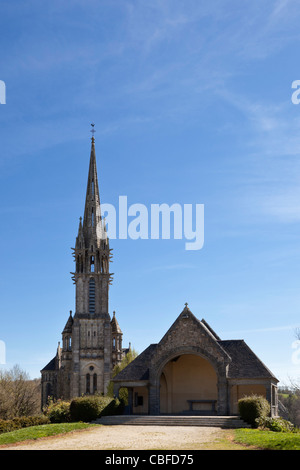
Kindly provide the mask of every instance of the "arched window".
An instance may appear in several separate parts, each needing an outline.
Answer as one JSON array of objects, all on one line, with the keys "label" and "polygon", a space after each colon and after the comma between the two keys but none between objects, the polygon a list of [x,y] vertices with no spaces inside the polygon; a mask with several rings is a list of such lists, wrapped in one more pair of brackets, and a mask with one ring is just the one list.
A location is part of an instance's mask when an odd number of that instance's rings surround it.
[{"label": "arched window", "polygon": [[97,391],[97,375],[95,372],[93,375],[93,393],[94,395]]},{"label": "arched window", "polygon": [[89,312],[90,314],[94,314],[95,312],[95,281],[92,277],[89,282]]},{"label": "arched window", "polygon": [[90,374],[86,374],[86,393],[89,394],[90,394]]}]

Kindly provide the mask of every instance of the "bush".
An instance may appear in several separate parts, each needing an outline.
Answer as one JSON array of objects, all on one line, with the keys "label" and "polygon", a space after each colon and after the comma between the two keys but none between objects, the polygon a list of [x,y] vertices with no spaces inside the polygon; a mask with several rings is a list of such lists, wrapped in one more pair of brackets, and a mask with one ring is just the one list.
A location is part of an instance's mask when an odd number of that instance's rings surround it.
[{"label": "bush", "polygon": [[48,424],[50,422],[48,417],[44,416],[30,416],[26,417],[14,418],[10,420],[0,420],[0,434],[17,430],[22,428],[39,425]]},{"label": "bush", "polygon": [[102,415],[106,415],[115,414],[119,413],[122,406],[121,402],[118,400],[110,397],[100,396],[86,396],[84,397],[76,398],[71,401],[70,407],[71,421],[80,421],[89,422],[97,419]]},{"label": "bush", "polygon": [[275,432],[297,432],[297,430],[291,422],[283,419],[284,418],[282,418],[261,417],[256,419],[256,423],[259,428],[264,429],[268,429]]},{"label": "bush", "polygon": [[268,401],[264,397],[256,395],[252,395],[243,398],[238,401],[238,406],[240,417],[246,422],[252,426],[257,427],[256,419],[261,418],[267,417],[270,413],[270,405]]},{"label": "bush", "polygon": [[71,421],[70,408],[70,402],[66,401],[58,400],[57,402],[51,401],[49,403],[47,407],[44,412],[45,414],[49,419],[51,423],[58,423],[69,422]]}]

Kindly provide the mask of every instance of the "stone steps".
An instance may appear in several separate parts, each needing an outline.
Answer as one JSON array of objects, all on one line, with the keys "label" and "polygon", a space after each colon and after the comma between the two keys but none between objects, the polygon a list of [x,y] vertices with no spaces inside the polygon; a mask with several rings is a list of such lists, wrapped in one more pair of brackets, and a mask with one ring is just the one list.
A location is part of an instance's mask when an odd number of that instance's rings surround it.
[{"label": "stone steps", "polygon": [[105,416],[98,419],[93,423],[108,425],[139,425],[144,426],[148,425],[157,426],[205,426],[210,427],[233,428],[239,428],[252,427],[237,416],[182,416],[170,415],[166,416],[162,415],[160,416],[138,415],[121,415],[119,416]]}]

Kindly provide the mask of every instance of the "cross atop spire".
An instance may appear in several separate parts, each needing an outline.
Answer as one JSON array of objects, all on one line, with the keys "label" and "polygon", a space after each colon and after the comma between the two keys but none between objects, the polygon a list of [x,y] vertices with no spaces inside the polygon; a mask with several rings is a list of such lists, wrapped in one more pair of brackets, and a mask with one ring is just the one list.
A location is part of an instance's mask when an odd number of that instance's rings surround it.
[{"label": "cross atop spire", "polygon": [[92,140],[93,144],[95,140],[94,138],[94,134],[96,131],[94,128],[95,124],[93,123],[91,123],[91,126],[92,128],[90,132],[92,133]]}]

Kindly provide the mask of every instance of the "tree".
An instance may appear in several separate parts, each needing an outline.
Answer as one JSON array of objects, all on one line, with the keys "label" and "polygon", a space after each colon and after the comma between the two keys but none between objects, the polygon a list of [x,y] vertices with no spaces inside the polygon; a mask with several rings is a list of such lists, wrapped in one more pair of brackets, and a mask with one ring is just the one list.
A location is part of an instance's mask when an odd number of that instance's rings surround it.
[{"label": "tree", "polygon": [[10,419],[17,417],[28,416],[38,414],[40,410],[40,382],[38,379],[30,380],[29,375],[16,364],[13,368],[7,371],[0,371],[0,419]]},{"label": "tree", "polygon": [[[137,351],[134,349],[130,349],[121,362],[116,365],[113,370],[112,374],[112,378],[113,378],[122,370],[134,360],[138,355]],[[121,400],[122,398],[125,402],[127,402],[128,394],[127,389],[120,389],[119,394]],[[107,395],[108,396],[113,397],[113,382],[111,381],[108,386]]]}]

